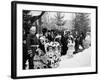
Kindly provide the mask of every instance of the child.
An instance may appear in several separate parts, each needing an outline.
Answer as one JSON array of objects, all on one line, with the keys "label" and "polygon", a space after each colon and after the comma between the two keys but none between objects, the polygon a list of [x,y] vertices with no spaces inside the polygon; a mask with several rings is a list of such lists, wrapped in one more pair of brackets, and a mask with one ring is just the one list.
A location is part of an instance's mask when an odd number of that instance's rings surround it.
[{"label": "child", "polygon": [[71,36],[68,40],[68,46],[67,44],[68,47],[67,56],[72,57],[73,57],[73,52],[76,50],[74,49],[75,43],[72,37]]}]

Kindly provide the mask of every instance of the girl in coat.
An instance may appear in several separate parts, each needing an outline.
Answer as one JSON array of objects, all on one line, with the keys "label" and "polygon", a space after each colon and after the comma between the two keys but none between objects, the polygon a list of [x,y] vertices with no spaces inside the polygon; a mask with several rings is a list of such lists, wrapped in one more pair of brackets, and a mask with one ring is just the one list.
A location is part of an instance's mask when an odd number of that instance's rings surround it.
[{"label": "girl in coat", "polygon": [[68,40],[68,43],[67,48],[68,46],[67,56],[72,57],[73,55],[73,53],[75,50],[74,46],[75,48],[75,42],[72,36],[70,36]]}]

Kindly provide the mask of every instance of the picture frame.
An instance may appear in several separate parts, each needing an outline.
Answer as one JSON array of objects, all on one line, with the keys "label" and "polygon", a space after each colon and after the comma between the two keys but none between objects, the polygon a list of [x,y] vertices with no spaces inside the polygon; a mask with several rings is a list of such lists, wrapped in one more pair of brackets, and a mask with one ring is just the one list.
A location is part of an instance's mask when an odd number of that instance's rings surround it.
[{"label": "picture frame", "polygon": [[[98,47],[97,45],[98,45],[97,37],[98,33],[98,25],[97,27],[98,21],[98,8],[97,6],[83,5],[64,4],[50,3],[34,2],[15,1],[12,1],[11,4],[11,78],[15,79],[26,78],[32,78],[47,77],[64,76],[78,75],[93,74],[97,74],[98,70],[98,55],[97,51]],[[24,34],[23,31],[24,17],[23,19],[24,12],[26,9],[26,12],[31,11],[33,11],[33,13],[30,13],[32,16],[34,12],[35,11],[39,11],[36,13],[36,17],[38,14],[42,14],[41,11],[48,12],[61,12],[68,13],[73,15],[73,13],[87,13],[91,15],[93,17],[90,17],[91,21],[91,36],[92,34],[91,41],[91,60],[91,65],[87,67],[68,68],[46,69],[25,70],[22,68],[23,62],[23,51],[21,47],[23,46],[22,41],[24,37],[22,35]],[[34,26],[34,24],[31,25]]]}]

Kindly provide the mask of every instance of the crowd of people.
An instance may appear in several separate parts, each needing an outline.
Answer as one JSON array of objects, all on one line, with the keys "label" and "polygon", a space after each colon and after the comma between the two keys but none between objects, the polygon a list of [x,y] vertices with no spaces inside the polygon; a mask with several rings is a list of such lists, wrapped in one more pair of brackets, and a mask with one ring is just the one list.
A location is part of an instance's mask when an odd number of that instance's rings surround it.
[{"label": "crowd of people", "polygon": [[[66,30],[61,33],[58,32],[54,30],[48,30],[45,28],[43,28],[42,33],[43,34],[37,34],[36,31],[36,27],[34,26],[32,26],[29,31],[29,35],[28,33],[26,37],[23,37],[23,57],[24,55],[23,62],[23,69],[37,69],[52,68],[56,68],[58,67],[61,60],[61,56],[67,55],[67,57],[73,57],[73,55],[85,49],[86,48],[85,46],[85,42],[86,36],[83,32],[79,33],[78,32],[78,31],[73,32],[71,31]],[[90,47],[90,44],[89,45]]]}]

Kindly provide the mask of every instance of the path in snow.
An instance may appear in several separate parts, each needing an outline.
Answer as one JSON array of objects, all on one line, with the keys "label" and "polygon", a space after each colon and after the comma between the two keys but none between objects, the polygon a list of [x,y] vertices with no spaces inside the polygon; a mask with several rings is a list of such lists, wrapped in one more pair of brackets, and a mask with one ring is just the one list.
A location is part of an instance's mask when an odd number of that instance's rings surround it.
[{"label": "path in snow", "polygon": [[60,64],[58,68],[67,68],[71,67],[69,68],[74,67],[84,67],[92,65],[91,64],[91,47],[87,48],[89,49],[86,49],[82,52],[80,52],[74,55],[73,57],[69,58],[68,59],[67,55],[61,57],[61,61]]}]

